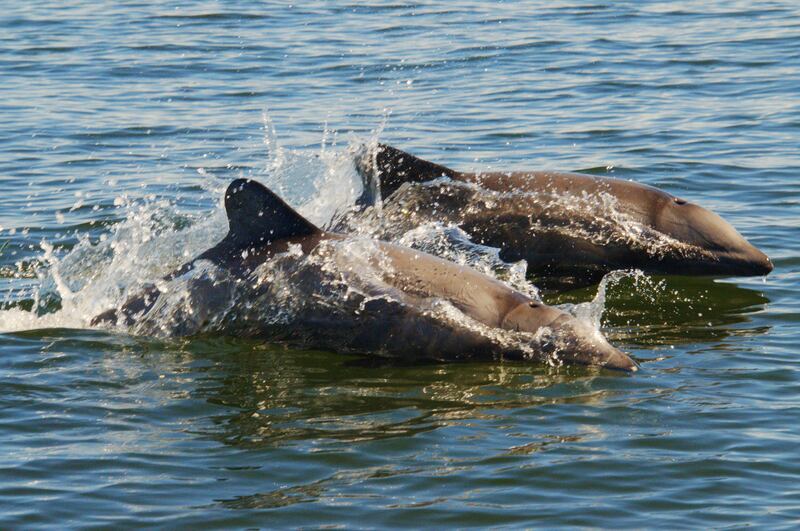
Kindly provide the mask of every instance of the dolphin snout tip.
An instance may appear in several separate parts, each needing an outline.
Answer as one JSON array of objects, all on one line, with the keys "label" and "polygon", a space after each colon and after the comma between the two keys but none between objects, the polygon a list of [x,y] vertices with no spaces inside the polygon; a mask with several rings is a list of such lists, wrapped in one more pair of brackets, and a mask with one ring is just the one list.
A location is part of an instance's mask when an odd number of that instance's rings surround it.
[{"label": "dolphin snout tip", "polygon": [[640,369],[639,364],[628,355],[621,351],[614,348],[613,351],[607,354],[605,361],[602,365],[604,368],[629,372],[636,372]]},{"label": "dolphin snout tip", "polygon": [[562,356],[567,360],[575,363],[628,372],[635,372],[639,370],[639,365],[628,355],[610,344],[600,333],[574,318],[564,315],[556,320],[551,326],[555,323],[554,329],[561,337],[563,344]]},{"label": "dolphin snout tip", "polygon": [[774,267],[773,263],[767,255],[754,246],[750,245],[745,251],[741,252],[738,261],[740,264],[741,273],[750,276],[764,276],[773,271]]},{"label": "dolphin snout tip", "polygon": [[774,267],[774,265],[771,260],[768,256],[764,255],[761,265],[762,275],[766,275],[773,271]]}]

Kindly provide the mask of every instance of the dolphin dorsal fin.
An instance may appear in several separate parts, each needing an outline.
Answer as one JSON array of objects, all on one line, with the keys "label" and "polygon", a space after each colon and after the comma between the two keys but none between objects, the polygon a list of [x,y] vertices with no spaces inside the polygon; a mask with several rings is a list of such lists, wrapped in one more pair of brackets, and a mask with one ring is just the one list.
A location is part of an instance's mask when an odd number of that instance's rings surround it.
[{"label": "dolphin dorsal fin", "polygon": [[419,158],[393,147],[383,144],[378,144],[374,147],[366,149],[356,162],[356,168],[364,181],[365,189],[377,179],[380,186],[380,194],[383,199],[387,198],[406,182],[426,182],[443,176],[454,177],[459,173],[454,170]]},{"label": "dolphin dorsal fin", "polygon": [[247,179],[236,179],[228,187],[225,193],[225,206],[229,224],[229,232],[225,239],[226,243],[243,246],[265,244],[287,238],[308,235],[319,232],[318,228],[298,213],[273,192],[258,182]]}]

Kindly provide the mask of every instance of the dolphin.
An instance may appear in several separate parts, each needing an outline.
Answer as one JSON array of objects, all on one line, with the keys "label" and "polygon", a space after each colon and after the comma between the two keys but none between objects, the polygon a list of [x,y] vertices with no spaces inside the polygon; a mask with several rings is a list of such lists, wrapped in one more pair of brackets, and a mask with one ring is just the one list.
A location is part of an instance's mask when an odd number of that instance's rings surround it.
[{"label": "dolphin", "polygon": [[[390,240],[427,221],[438,221],[458,225],[477,243],[500,249],[500,257],[507,261],[527,260],[528,274],[534,277],[569,277],[598,279],[613,269],[640,269],[647,273],[688,275],[737,276],[767,275],[773,268],[771,260],[718,215],[700,206],[650,186],[633,182],[584,174],[546,171],[516,172],[464,173],[419,158],[387,145],[370,146],[362,147],[356,156],[356,166],[364,181],[364,192],[359,201],[362,208],[341,217],[334,226],[336,230],[352,231],[362,216],[371,217],[369,225],[383,227],[373,235]],[[366,208],[378,200],[382,200],[382,211]]]},{"label": "dolphin", "polygon": [[[237,179],[227,187],[224,202],[230,230],[221,241],[163,279],[171,282],[209,264],[226,273],[253,299],[266,300],[266,305],[224,321],[228,333],[257,337],[320,349],[386,356],[410,360],[513,359],[589,365],[628,371],[637,371],[637,363],[612,345],[596,330],[557,308],[547,306],[495,279],[474,270],[413,249],[388,243],[323,231],[297,213],[273,192],[253,180]],[[132,325],[148,319],[168,290],[152,284],[118,308],[108,310],[90,320],[92,325]],[[294,305],[278,322],[260,319],[257,313],[280,301]],[[254,306],[251,300],[237,300],[241,306]],[[357,252],[358,244],[371,250],[366,254]],[[268,267],[281,263],[280,274]],[[201,283],[202,290],[211,290],[209,282]],[[285,298],[279,293],[291,291]],[[193,307],[192,313],[203,312]]]}]

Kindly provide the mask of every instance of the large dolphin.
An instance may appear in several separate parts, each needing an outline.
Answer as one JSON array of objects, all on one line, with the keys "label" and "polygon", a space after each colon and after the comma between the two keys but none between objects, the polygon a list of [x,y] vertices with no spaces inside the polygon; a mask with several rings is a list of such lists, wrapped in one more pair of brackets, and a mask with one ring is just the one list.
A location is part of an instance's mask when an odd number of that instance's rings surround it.
[{"label": "large dolphin", "polygon": [[691,275],[732,276],[766,275],[774,268],[768,257],[748,242],[728,223],[716,214],[700,206],[647,185],[616,179],[583,174],[545,171],[519,172],[463,173],[419,158],[389,146],[380,144],[360,149],[355,165],[366,182],[362,203],[373,203],[378,199],[384,200],[381,213],[370,209],[345,216],[335,230],[351,231],[364,214],[372,217],[367,225],[383,227],[373,235],[389,240],[427,220],[457,224],[478,243],[498,248],[506,261],[527,260],[529,275],[541,277],[599,277],[611,270],[637,268],[649,273]]},{"label": "large dolphin", "polygon": [[[276,296],[292,282],[302,293],[293,292],[288,299],[301,299],[281,322],[260,322],[257,315],[240,316],[227,322],[230,333],[276,339],[328,350],[364,352],[409,359],[423,358],[445,360],[475,358],[531,359],[590,365],[632,371],[638,367],[632,359],[609,344],[600,333],[561,310],[543,304],[478,271],[408,248],[366,239],[365,244],[375,252],[359,255],[347,244],[365,240],[322,231],[301,216],[272,192],[253,180],[238,179],[229,186],[224,197],[230,230],[223,240],[165,278],[168,282],[186,276],[210,263],[234,277],[237,285],[246,287],[253,297]],[[147,319],[161,297],[168,297],[167,289],[151,286],[119,307],[102,313],[92,320],[92,325],[133,324]],[[339,290],[338,281],[324,275],[332,270],[339,271],[347,286]],[[281,262],[282,274],[264,273],[264,267]],[[238,300],[242,307],[253,301]]]}]

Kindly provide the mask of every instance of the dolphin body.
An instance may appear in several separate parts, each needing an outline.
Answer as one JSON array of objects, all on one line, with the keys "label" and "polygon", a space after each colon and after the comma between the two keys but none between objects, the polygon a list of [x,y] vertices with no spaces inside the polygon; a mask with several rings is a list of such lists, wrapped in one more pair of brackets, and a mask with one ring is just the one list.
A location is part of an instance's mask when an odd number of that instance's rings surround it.
[{"label": "dolphin body", "polygon": [[500,249],[500,257],[506,261],[527,260],[529,275],[543,279],[560,277],[593,282],[611,270],[637,269],[656,274],[727,276],[767,275],[773,267],[768,257],[742,237],[730,224],[711,211],[650,186],[628,181],[583,174],[545,171],[496,173],[463,173],[416,157],[387,145],[362,148],[356,159],[356,166],[364,181],[364,193],[359,202],[363,208],[382,200],[382,209],[367,208],[344,215],[335,226],[336,230],[347,231],[358,230],[359,220],[366,216],[370,227],[381,226],[373,235],[390,240],[425,222],[436,221],[457,225],[471,236],[474,242]]},{"label": "dolphin body", "polygon": [[[475,270],[408,248],[370,240],[365,243],[374,251],[361,260],[347,245],[355,239],[321,230],[305,219],[268,189],[253,180],[237,179],[227,189],[224,201],[230,229],[224,239],[167,277],[168,282],[210,263],[229,274],[234,284],[245,287],[247,296],[277,304],[278,294],[292,285],[301,290],[283,298],[296,302],[290,317],[268,323],[247,312],[225,322],[226,332],[330,350],[376,354],[395,358],[447,360],[472,359],[519,359],[582,364],[629,371],[637,370],[637,364],[628,356],[610,345],[600,333],[560,310],[541,303]],[[169,296],[158,287],[150,286],[121,306],[94,317],[92,325],[135,324],[155,312],[160,298]],[[264,268],[281,262],[283,274],[264,273]],[[333,269],[342,273],[332,281],[329,273]],[[212,292],[210,287],[201,283],[202,291]],[[341,289],[341,278],[345,278],[347,286]],[[251,300],[239,301],[245,307]]]}]

